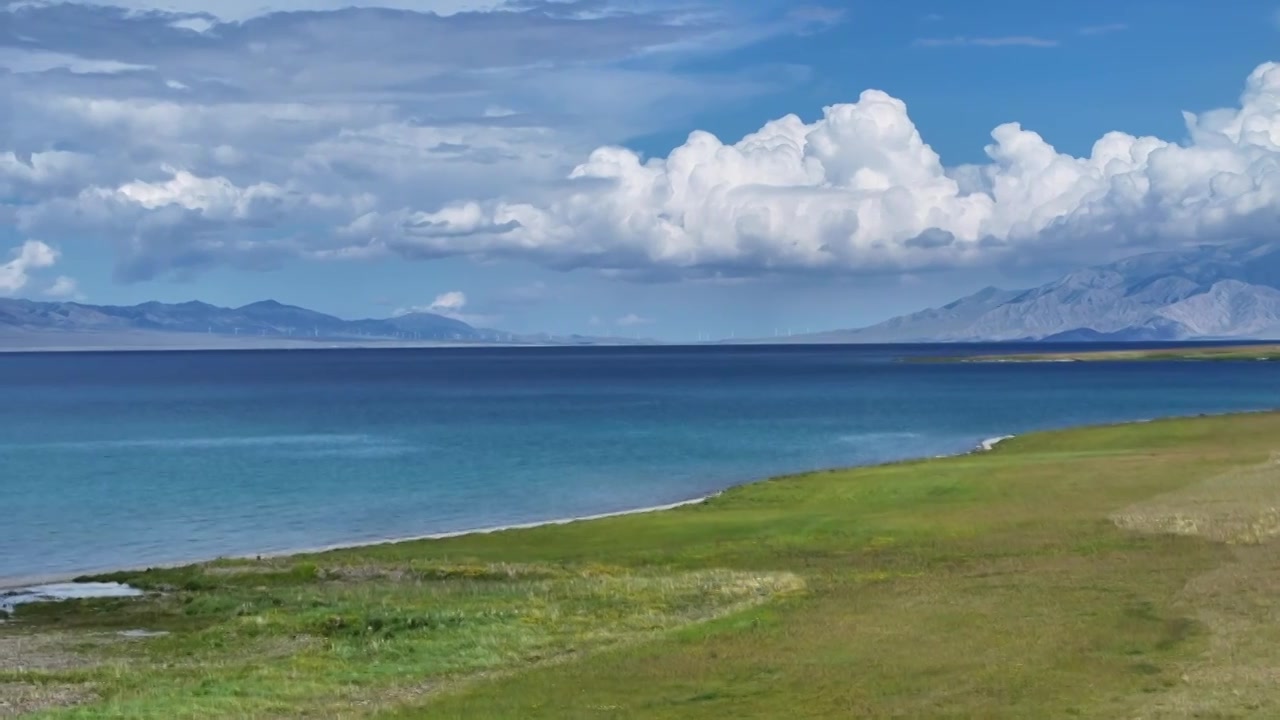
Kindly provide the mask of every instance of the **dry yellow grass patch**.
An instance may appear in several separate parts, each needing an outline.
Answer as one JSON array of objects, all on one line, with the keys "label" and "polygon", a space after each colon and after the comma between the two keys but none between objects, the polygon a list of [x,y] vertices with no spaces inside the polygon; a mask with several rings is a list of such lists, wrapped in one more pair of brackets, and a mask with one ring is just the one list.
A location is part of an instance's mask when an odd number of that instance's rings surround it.
[{"label": "dry yellow grass patch", "polygon": [[[0,672],[13,671],[49,671],[82,669],[94,666],[98,662],[88,656],[80,649],[87,646],[99,646],[114,642],[120,642],[122,638],[109,636],[105,634],[77,635],[55,632],[21,633],[0,636]],[[4,693],[0,690],[0,700],[4,699]]]},{"label": "dry yellow grass patch", "polygon": [[1275,600],[1280,594],[1280,542],[1233,548],[1234,560],[1189,582],[1177,600],[1191,611],[1209,632],[1209,644],[1201,657],[1183,666],[1180,684],[1144,699],[1145,712],[1138,717],[1146,719],[1268,717],[1280,703],[1280,607]]},{"label": "dry yellow grass patch", "polygon": [[1180,684],[1148,698],[1142,718],[1254,717],[1280,703],[1280,568],[1280,468],[1280,455],[1273,454],[1267,463],[1226,473],[1135,505],[1112,516],[1118,526],[1141,532],[1198,536],[1233,546],[1230,560],[1188,582],[1176,600],[1209,629],[1209,645],[1200,658],[1184,666]]},{"label": "dry yellow grass patch", "polygon": [[1269,461],[1260,465],[1231,471],[1131,506],[1111,517],[1119,527],[1139,532],[1195,536],[1235,545],[1249,545],[1261,543],[1280,535],[1280,455],[1274,453]]}]

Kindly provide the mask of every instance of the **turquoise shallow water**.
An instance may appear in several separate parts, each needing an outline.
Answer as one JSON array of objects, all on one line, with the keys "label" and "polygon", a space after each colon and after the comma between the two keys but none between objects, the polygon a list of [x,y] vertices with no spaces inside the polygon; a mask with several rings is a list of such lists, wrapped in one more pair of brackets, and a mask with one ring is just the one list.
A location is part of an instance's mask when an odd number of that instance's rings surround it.
[{"label": "turquoise shallow water", "polygon": [[1280,406],[1280,363],[1018,364],[907,364],[894,361],[904,353],[956,352],[957,348],[864,347],[349,350],[263,352],[0,354],[0,586],[7,580],[376,540],[624,510],[698,497],[738,483],[784,472],[964,452],[989,437],[1078,424]]}]

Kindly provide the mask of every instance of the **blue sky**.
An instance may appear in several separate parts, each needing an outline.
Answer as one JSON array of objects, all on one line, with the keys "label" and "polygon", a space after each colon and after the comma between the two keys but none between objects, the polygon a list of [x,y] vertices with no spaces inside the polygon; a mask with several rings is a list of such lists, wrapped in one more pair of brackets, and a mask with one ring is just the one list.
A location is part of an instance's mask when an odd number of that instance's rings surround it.
[{"label": "blue sky", "polygon": [[1071,268],[1146,250],[1268,234],[1280,223],[1280,75],[1280,4],[1244,0],[1212,6],[1199,0],[1045,3],[1006,0],[839,2],[384,0],[242,0],[0,0],[0,295],[110,303],[199,299],[233,306],[269,297],[353,318],[426,308],[514,331],[617,333],[684,339],[851,327],[945,301],[988,284],[1024,287]]}]

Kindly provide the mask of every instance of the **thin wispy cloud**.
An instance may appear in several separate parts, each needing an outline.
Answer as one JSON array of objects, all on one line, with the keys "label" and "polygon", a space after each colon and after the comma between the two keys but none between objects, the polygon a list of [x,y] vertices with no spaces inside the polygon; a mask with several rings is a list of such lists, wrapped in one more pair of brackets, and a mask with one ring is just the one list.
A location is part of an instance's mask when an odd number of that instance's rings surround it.
[{"label": "thin wispy cloud", "polygon": [[821,6],[801,6],[795,8],[788,13],[788,18],[803,24],[809,24],[820,29],[828,28],[839,24],[847,19],[847,13],[844,9]]},{"label": "thin wispy cloud", "polygon": [[654,320],[634,313],[630,313],[617,319],[615,324],[621,327],[634,327],[653,324]]},{"label": "thin wispy cloud", "polygon": [[1024,47],[1049,48],[1060,46],[1060,42],[1054,39],[1031,36],[1004,36],[984,37],[955,36],[947,38],[917,38],[912,45],[919,47]]},{"label": "thin wispy cloud", "polygon": [[[539,1],[528,3],[505,2],[499,0],[223,0],[95,0],[72,0],[75,4],[125,10],[135,15],[160,14],[176,14],[213,19],[223,22],[240,22],[276,13],[322,13],[347,8],[364,8],[387,9],[415,12],[426,12],[445,17],[457,14],[509,10],[539,9],[547,3]],[[28,7],[39,8],[59,5],[61,0],[25,0],[12,3],[19,8]]]},{"label": "thin wispy cloud", "polygon": [[33,74],[59,70],[64,70],[75,75],[107,75],[155,69],[149,65],[128,63],[111,60],[98,60],[79,57],[69,53],[51,52],[4,47],[0,47],[0,66],[15,74]]},{"label": "thin wispy cloud", "polygon": [[926,22],[938,22],[944,19],[943,15],[936,13],[930,13],[923,16],[922,20]]},{"label": "thin wispy cloud", "polygon": [[1129,26],[1125,23],[1111,23],[1109,24],[1104,24],[1081,27],[1078,32],[1082,35],[1089,36],[1094,36],[1111,34],[1128,30]]}]

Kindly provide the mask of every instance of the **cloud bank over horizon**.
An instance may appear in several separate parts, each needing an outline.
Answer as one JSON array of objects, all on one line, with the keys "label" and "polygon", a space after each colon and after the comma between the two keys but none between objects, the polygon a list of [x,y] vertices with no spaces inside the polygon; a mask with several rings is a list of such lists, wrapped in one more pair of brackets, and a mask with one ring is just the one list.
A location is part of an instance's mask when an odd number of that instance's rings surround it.
[{"label": "cloud bank over horizon", "polygon": [[[0,222],[17,230],[19,240],[66,253],[109,252],[118,282],[191,277],[219,267],[262,271],[296,261],[350,263],[379,258],[517,259],[555,270],[585,269],[634,280],[822,274],[895,274],[961,268],[1092,262],[1149,249],[1265,236],[1280,222],[1280,64],[1262,64],[1248,77],[1238,107],[1186,114],[1186,137],[1172,140],[1107,132],[1083,158],[1060,152],[1031,129],[1011,122],[995,127],[983,164],[948,166],[917,128],[903,99],[867,89],[854,102],[832,105],[810,123],[793,114],[774,119],[736,142],[699,130],[664,155],[645,157],[626,144],[673,125],[690,127],[700,111],[804,81],[805,69],[754,61],[727,69],[672,70],[679,64],[768,39],[805,37],[844,22],[844,14],[828,6],[762,2],[749,14],[720,2],[564,0],[397,2],[146,0],[0,0],[0,101],[13,111],[0,120]],[[39,285],[28,281],[43,258],[25,249],[0,266],[0,294],[39,292],[72,297],[78,290],[71,276]],[[982,37],[943,33],[933,53],[975,44],[1014,51],[1057,52],[1029,35]],[[1103,35],[1127,28],[1118,23],[1082,28],[1082,34]]]},{"label": "cloud bank over horizon", "polygon": [[343,261],[387,255],[360,233],[368,218],[555,183],[593,146],[648,133],[716,103],[757,95],[796,77],[795,67],[757,65],[716,72],[673,72],[672,63],[774,37],[809,33],[839,22],[840,14],[813,6],[804,11],[770,0],[746,13],[729,11],[719,1],[616,3],[611,0],[444,0],[429,2],[297,0],[215,3],[205,0],[0,0],[0,101],[12,111],[0,118],[0,221],[25,238],[41,238],[76,256],[94,245],[111,249],[116,281],[190,277],[213,268],[270,269],[296,259]]},{"label": "cloud bank over horizon", "polygon": [[1094,256],[1198,242],[1213,243],[1271,235],[1280,219],[1280,64],[1266,62],[1249,75],[1239,108],[1184,114],[1188,136],[1185,144],[1111,131],[1098,140],[1086,158],[1060,153],[1035,132],[1010,122],[994,129],[985,164],[947,167],[916,130],[902,101],[876,89],[863,92],[857,102],[831,106],[812,124],[790,114],[730,145],[700,130],[667,156],[645,160],[626,147],[600,147],[571,171],[567,184],[535,201],[492,200],[455,203],[435,211],[400,214],[386,227],[388,249],[427,255],[514,254],[565,267],[587,266],[641,273],[890,272],[1019,260],[1019,254]]}]

